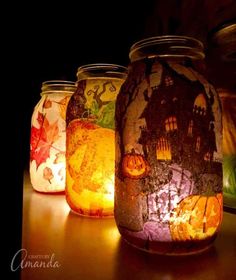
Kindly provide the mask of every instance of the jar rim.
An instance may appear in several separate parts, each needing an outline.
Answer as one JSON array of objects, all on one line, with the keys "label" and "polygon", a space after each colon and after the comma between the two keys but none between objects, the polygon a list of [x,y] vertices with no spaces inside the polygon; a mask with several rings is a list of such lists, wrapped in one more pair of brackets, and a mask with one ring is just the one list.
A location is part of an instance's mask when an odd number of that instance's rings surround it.
[{"label": "jar rim", "polygon": [[[131,46],[129,56],[132,61],[134,56],[141,52],[151,48],[156,47],[156,55],[161,57],[166,56],[170,56],[174,57],[183,56],[203,58],[205,57],[204,52],[204,46],[202,42],[195,38],[187,36],[173,35],[164,35],[160,36],[156,36],[143,39],[136,42]],[[155,56],[153,48],[150,56]],[[149,56],[146,53],[145,57]],[[162,49],[159,48],[162,47]]]},{"label": "jar rim", "polygon": [[211,35],[209,37],[210,42],[213,48],[219,53],[220,57],[222,60],[227,62],[236,61],[236,23],[229,23],[217,28],[216,30],[212,31]]},{"label": "jar rim", "polygon": [[120,78],[124,76],[125,75],[127,75],[128,71],[127,67],[120,65],[116,64],[104,63],[94,63],[92,64],[86,64],[79,67],[78,66],[77,74],[78,75],[76,75],[78,79],[84,79],[88,77],[88,76],[93,77],[102,77],[100,76],[107,77],[115,77]]},{"label": "jar rim", "polygon": [[49,80],[42,82],[41,93],[41,95],[42,95],[49,92],[56,91],[63,91],[74,92],[76,88],[76,83],[72,81],[62,80]]},{"label": "jar rim", "polygon": [[42,86],[48,85],[46,86],[55,85],[75,85],[75,82],[66,80],[49,80],[42,82]]},{"label": "jar rim", "polygon": [[[224,39],[226,36],[231,35],[236,33],[236,22],[231,22],[233,23],[227,23],[221,26],[219,26],[211,32],[210,36],[212,41],[218,42],[220,40]],[[233,37],[232,38],[233,40]]]},{"label": "jar rim", "polygon": [[85,71],[102,70],[107,71],[109,70],[121,72],[126,72],[127,70],[128,69],[124,66],[116,64],[102,63],[95,63],[91,64],[86,64],[79,67],[78,66],[78,71],[77,73],[81,71]]}]

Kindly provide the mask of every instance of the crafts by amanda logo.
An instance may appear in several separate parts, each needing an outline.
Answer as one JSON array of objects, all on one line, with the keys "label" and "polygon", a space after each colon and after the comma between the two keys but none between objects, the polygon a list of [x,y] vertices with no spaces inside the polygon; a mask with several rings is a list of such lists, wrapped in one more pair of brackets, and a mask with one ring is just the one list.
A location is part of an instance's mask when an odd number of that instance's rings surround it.
[{"label": "crafts by amanda logo", "polygon": [[54,269],[58,268],[62,265],[56,259],[55,254],[53,253],[49,255],[49,254],[42,255],[38,254],[39,255],[33,254],[28,254],[28,251],[25,249],[19,249],[15,254],[12,259],[11,264],[11,271],[15,271],[19,269],[31,268],[40,269],[48,269],[46,268]]}]

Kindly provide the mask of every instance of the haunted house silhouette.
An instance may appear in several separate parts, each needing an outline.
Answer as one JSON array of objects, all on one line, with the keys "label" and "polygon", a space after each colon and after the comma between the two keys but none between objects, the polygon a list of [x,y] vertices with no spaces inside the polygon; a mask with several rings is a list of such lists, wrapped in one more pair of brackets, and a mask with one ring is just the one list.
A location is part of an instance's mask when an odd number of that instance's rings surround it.
[{"label": "haunted house silhouette", "polygon": [[142,132],[139,141],[143,146],[144,153],[152,168],[163,162],[176,163],[184,169],[189,170],[193,176],[197,177],[201,174],[210,173],[221,173],[221,164],[214,161],[214,153],[216,150],[216,140],[214,128],[214,116],[211,108],[213,101],[208,98],[201,83],[197,81],[190,81],[183,75],[177,73],[167,65],[164,65],[161,82],[158,88],[153,88],[153,93],[148,101],[148,104],[141,117],[146,119],[146,127],[141,128]]}]

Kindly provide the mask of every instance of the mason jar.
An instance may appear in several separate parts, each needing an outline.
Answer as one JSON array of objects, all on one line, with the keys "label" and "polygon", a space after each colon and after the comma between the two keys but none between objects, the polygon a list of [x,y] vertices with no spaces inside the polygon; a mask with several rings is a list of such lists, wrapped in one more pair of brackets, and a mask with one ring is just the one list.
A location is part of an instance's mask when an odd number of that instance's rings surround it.
[{"label": "mason jar", "polygon": [[236,92],[228,89],[229,88],[219,88],[218,91],[221,100],[222,106],[223,133],[223,184],[224,206],[236,210]]},{"label": "mason jar", "polygon": [[65,141],[66,133],[66,124],[65,120],[66,112],[66,108],[69,100],[76,87],[74,82],[61,80],[52,80],[50,81],[46,81],[42,83],[41,94],[41,98],[38,102],[33,111],[31,122],[30,156],[30,177],[33,188],[37,191],[47,193],[63,192],[65,189],[65,157],[66,139]]},{"label": "mason jar", "polygon": [[229,22],[223,24],[212,30],[209,36],[208,50],[209,50],[209,76],[214,83],[221,99],[222,107],[223,133],[223,181],[224,209],[231,212],[236,210],[236,70],[236,22]]},{"label": "mason jar", "polygon": [[129,54],[130,60],[128,76],[117,97],[115,119],[116,123],[115,186],[115,206],[114,211],[116,223],[120,233],[127,242],[138,248],[152,253],[167,254],[190,254],[204,250],[210,246],[218,233],[222,218],[222,134],[221,109],[218,95],[214,88],[204,77],[204,60],[203,43],[193,38],[181,36],[167,36],[149,38],[139,41],[132,46]]},{"label": "mason jar", "polygon": [[100,64],[94,64],[84,65],[78,68],[77,77],[77,89],[70,99],[67,110],[66,117],[66,134],[67,138],[66,145],[66,198],[70,207],[75,213],[86,216],[97,217],[104,217],[113,216],[114,204],[114,190],[115,146],[114,116],[115,110],[115,103],[118,92],[127,75],[127,69],[123,66],[112,64]]}]

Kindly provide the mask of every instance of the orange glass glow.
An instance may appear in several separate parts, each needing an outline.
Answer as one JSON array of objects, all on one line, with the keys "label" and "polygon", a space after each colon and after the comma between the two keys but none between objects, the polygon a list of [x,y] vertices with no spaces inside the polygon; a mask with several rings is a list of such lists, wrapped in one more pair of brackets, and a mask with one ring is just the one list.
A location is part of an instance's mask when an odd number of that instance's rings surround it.
[{"label": "orange glass glow", "polygon": [[71,208],[77,213],[82,215],[99,217],[106,216],[113,216],[114,200],[114,183],[115,161],[115,140],[114,123],[115,103],[116,97],[123,82],[123,79],[106,77],[88,77],[79,81],[77,90],[72,97],[68,106],[67,115],[67,125],[66,136],[67,134],[66,146],[67,152],[66,157],[67,161],[66,176],[66,195],[67,201]]},{"label": "orange glass glow", "polygon": [[114,161],[115,155],[114,146],[114,131],[110,129],[100,127],[92,123],[89,123],[89,120],[73,120],[68,127],[67,132],[67,160],[68,164],[67,173],[67,196],[72,205],[77,209],[81,209],[85,215],[99,215],[99,213],[105,215],[112,215],[113,210],[114,177]]}]

